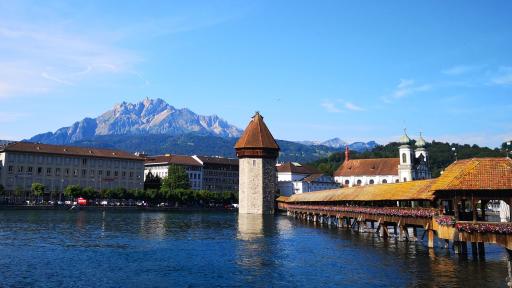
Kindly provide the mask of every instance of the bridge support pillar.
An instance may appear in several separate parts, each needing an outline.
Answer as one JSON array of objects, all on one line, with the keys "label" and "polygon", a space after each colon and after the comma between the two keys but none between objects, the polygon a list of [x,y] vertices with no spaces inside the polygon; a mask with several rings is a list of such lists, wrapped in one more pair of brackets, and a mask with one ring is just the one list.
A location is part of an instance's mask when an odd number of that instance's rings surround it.
[{"label": "bridge support pillar", "polygon": [[474,258],[476,259],[478,255],[478,246],[476,242],[471,242],[471,247],[473,259]]},{"label": "bridge support pillar", "polygon": [[455,254],[461,254],[461,248],[460,241],[455,241],[454,240],[453,247]]},{"label": "bridge support pillar", "polygon": [[468,251],[467,247],[467,243],[466,241],[462,241],[461,243],[460,241],[461,249],[461,253],[466,255]]},{"label": "bridge support pillar", "polygon": [[483,242],[478,242],[478,252],[480,259],[484,259],[485,257],[485,243]]},{"label": "bridge support pillar", "polygon": [[506,278],[507,284],[508,287],[512,287],[512,250],[506,249],[508,258],[507,256],[508,262],[507,260],[508,273],[508,277]]},{"label": "bridge support pillar", "polygon": [[428,247],[430,248],[434,248],[434,230],[430,229],[428,231]]},{"label": "bridge support pillar", "polygon": [[382,238],[388,238],[389,236],[389,234],[388,229],[386,224],[380,224],[380,233]]}]

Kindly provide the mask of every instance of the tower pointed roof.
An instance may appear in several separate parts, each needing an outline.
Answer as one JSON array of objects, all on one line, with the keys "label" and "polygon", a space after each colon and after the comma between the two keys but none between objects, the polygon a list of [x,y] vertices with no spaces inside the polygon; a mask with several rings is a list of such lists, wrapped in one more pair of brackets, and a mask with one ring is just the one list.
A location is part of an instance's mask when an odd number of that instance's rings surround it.
[{"label": "tower pointed roof", "polygon": [[404,130],[404,134],[400,137],[399,142],[401,144],[406,145],[410,144],[411,140],[407,134],[407,132],[405,128]]},{"label": "tower pointed roof", "polygon": [[416,142],[416,147],[420,148],[424,148],[426,146],[426,142],[424,138],[423,139],[422,134],[420,131],[420,135],[417,141]]},{"label": "tower pointed roof", "polygon": [[239,139],[235,145],[235,149],[252,148],[271,149],[275,149],[280,150],[279,146],[272,135],[265,123],[262,116],[257,111],[245,130],[243,134]]}]

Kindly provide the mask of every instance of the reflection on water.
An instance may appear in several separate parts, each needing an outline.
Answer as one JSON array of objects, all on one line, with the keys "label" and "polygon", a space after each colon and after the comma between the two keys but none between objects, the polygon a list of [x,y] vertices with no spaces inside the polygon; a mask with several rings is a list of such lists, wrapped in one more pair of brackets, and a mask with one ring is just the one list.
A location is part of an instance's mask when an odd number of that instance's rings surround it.
[{"label": "reflection on water", "polygon": [[506,266],[504,249],[496,246],[486,246],[486,260],[474,260],[471,255],[466,257],[455,256],[450,249],[429,249],[421,242],[400,242],[393,239],[383,240],[370,233],[354,233],[346,230],[316,226],[282,216],[239,215],[232,213],[174,213],[152,212],[78,211],[0,211],[0,286],[13,287],[188,287],[237,287],[241,286],[258,287],[280,286],[285,287],[466,287],[505,287]]}]

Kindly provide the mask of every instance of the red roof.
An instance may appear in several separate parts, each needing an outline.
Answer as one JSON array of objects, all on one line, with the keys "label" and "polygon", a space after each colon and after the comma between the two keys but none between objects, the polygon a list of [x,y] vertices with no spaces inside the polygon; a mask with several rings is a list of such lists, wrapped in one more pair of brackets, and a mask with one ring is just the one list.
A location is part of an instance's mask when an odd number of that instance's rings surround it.
[{"label": "red roof", "polygon": [[512,190],[512,160],[507,158],[473,158],[471,159],[459,160],[448,166],[432,187],[432,190]]},{"label": "red roof", "polygon": [[399,158],[378,158],[376,159],[353,159],[346,161],[338,168],[334,174],[334,176],[342,176],[346,177],[353,176],[362,176],[369,175],[367,176],[384,175],[398,175],[398,167],[400,160]]},{"label": "red roof", "polygon": [[15,152],[38,153],[75,156],[97,157],[106,158],[112,158],[136,160],[144,161],[143,158],[129,152],[121,151],[117,150],[103,149],[69,146],[34,143],[30,142],[16,142],[7,145],[0,149],[0,152],[7,151]]},{"label": "red roof", "polygon": [[242,135],[235,145],[235,149],[250,148],[255,148],[274,149],[279,150],[279,147],[277,143],[263,120],[263,117],[257,112],[255,114]]},{"label": "red roof", "polygon": [[277,171],[280,172],[286,172],[300,174],[317,174],[321,173],[320,171],[313,167],[312,166],[299,164],[298,163],[286,162],[288,163],[283,163],[277,166]]},{"label": "red roof", "polygon": [[145,164],[172,164],[188,166],[203,166],[191,156],[181,155],[159,155],[157,156],[150,156],[146,158]]}]

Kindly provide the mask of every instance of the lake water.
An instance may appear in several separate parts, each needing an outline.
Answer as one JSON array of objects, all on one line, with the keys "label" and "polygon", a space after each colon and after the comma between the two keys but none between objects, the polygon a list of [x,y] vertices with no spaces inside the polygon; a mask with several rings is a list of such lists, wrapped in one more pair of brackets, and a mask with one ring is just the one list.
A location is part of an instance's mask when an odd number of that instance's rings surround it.
[{"label": "lake water", "polygon": [[451,250],[439,248],[430,251],[422,242],[400,242],[393,240],[382,240],[373,234],[352,232],[340,229],[315,226],[284,216],[263,217],[238,215],[234,213],[209,213],[86,211],[41,211],[1,210],[0,215],[0,287],[241,287],[451,287],[504,287],[507,268],[504,249],[496,246],[486,246],[486,260],[473,260],[471,255],[465,258],[454,255]]}]

